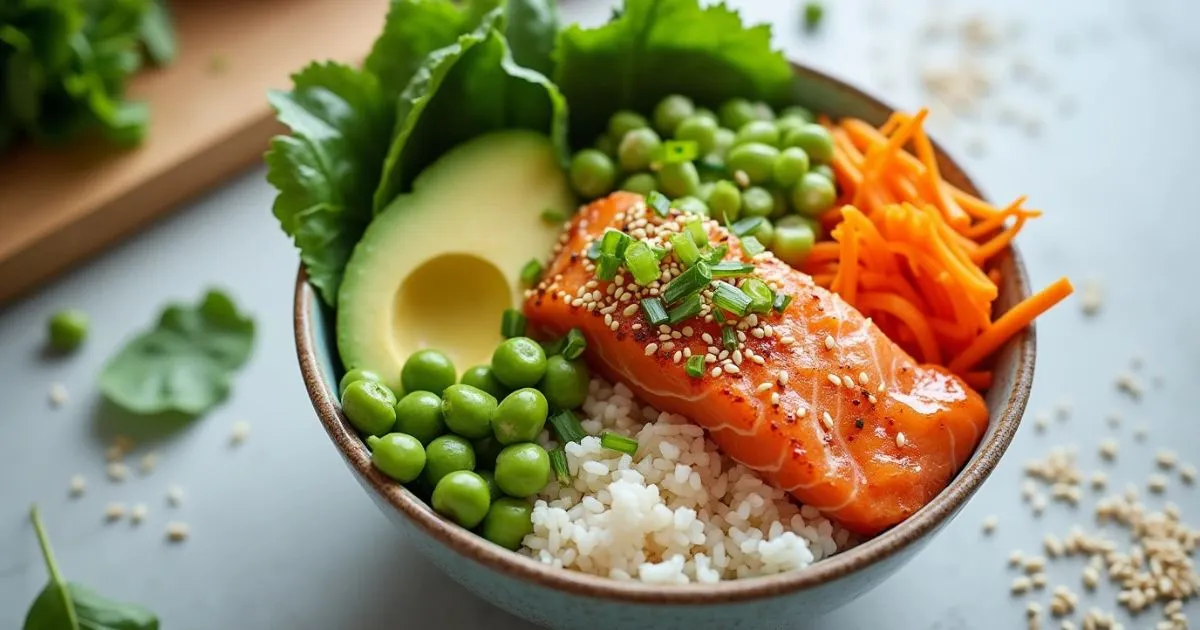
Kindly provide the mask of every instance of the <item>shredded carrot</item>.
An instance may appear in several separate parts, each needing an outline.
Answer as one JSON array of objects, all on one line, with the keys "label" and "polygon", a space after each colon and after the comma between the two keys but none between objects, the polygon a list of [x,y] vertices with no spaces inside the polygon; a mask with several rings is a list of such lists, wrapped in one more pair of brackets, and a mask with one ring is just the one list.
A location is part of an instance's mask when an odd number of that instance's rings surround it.
[{"label": "shredded carrot", "polygon": [[945,180],[935,149],[923,126],[929,111],[922,110],[914,114],[895,113],[878,129],[859,119],[831,120],[822,116],[818,122],[830,131],[834,146],[832,165],[838,187],[838,204],[818,218],[829,236],[815,244],[803,267],[818,285],[831,289],[877,324],[886,334],[919,359],[937,364],[950,359],[948,367],[971,387],[983,390],[991,386],[993,374],[982,362],[1039,315],[1067,297],[1073,289],[1065,277],[1018,304],[993,321],[993,308],[1004,275],[993,260],[1008,248],[1029,219],[1040,217],[1041,211],[1025,208],[1026,197],[1021,197],[1001,209]]}]

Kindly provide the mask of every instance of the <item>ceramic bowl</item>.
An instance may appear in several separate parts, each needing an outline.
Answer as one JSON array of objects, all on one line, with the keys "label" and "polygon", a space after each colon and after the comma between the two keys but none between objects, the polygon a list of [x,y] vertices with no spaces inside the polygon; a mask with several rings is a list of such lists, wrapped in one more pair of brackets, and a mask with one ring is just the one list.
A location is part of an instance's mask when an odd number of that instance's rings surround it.
[{"label": "ceramic bowl", "polygon": [[[480,597],[516,615],[550,628],[591,628],[715,630],[785,628],[850,602],[883,581],[934,539],[967,502],[999,463],[1019,426],[1034,375],[1035,337],[1032,327],[1010,341],[1000,352],[993,385],[987,397],[990,414],[989,428],[969,463],[933,501],[892,529],[856,547],[795,572],[709,585],[649,585],[618,581],[550,567],[494,545],[438,516],[422,500],[372,468],[368,450],[340,411],[336,393],[341,370],[336,351],[333,314],[321,304],[301,268],[295,284],[294,323],[298,358],[306,387],[319,419],[347,464],[372,499],[414,545],[447,574]],[[797,65],[797,102],[835,117],[854,116],[878,125],[893,111],[888,106],[851,86],[812,70]],[[997,305],[1002,311],[1029,295],[1028,279],[1018,254],[1012,251],[1002,262],[1004,280]],[[977,189],[950,158],[938,149],[943,177],[963,189],[978,194]]]}]

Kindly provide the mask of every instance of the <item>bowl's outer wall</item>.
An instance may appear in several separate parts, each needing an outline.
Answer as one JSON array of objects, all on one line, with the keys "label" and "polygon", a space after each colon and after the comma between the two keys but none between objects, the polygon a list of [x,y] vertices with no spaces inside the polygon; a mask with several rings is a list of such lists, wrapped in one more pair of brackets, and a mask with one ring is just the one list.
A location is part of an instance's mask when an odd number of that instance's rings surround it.
[{"label": "bowl's outer wall", "polygon": [[[960,511],[965,499],[947,516],[904,542],[885,544],[880,540],[869,541],[859,548],[881,546],[874,558],[825,582],[810,587],[744,601],[681,604],[629,602],[568,592],[502,572],[440,541],[399,510],[352,461],[344,447],[340,451],[364,489],[413,544],[438,567],[480,597],[516,615],[548,627],[588,630],[613,627],[699,630],[745,628],[794,628],[798,623],[848,603],[889,577],[927,544]],[[991,415],[988,431],[981,444],[1000,439],[1000,451],[1008,445],[1024,407],[1033,361],[1032,329],[1007,344],[998,358],[995,382],[987,398]],[[816,111],[861,118],[875,124],[882,124],[890,110],[855,90],[797,66],[797,101]],[[327,389],[342,372],[335,343],[333,314],[309,291],[309,308],[317,367]],[[1029,283],[1011,255],[1001,262],[1005,280],[997,306],[1001,311],[1010,307],[1026,291]],[[945,179],[972,190],[964,175],[946,161]],[[981,462],[979,448],[964,470],[982,467],[984,477],[995,462]],[[1007,424],[1004,435],[996,436],[1001,424]],[[1006,408],[1010,421],[999,422]],[[968,496],[978,490],[977,486],[966,491]]]}]

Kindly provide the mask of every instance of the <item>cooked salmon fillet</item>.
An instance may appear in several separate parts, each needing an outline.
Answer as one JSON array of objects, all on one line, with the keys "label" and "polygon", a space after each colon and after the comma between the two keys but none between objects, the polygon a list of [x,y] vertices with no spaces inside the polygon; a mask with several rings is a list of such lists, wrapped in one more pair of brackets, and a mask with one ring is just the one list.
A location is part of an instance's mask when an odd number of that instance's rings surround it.
[{"label": "cooked salmon fillet", "polygon": [[[639,305],[640,298],[658,294],[665,281],[638,287],[625,269],[611,282],[598,281],[587,253],[591,243],[611,227],[656,246],[683,229],[684,216],[674,210],[662,218],[636,194],[617,193],[584,207],[568,225],[539,285],[528,291],[524,310],[534,331],[558,336],[578,327],[589,342],[584,356],[595,371],[625,384],[644,401],[661,410],[679,414],[704,427],[724,454],[758,472],[763,478],[855,532],[870,535],[897,524],[934,498],[970,456],[987,426],[987,409],[980,395],[940,366],[920,365],[853,308],[803,274],[767,253],[754,258],[755,275],[794,299],[783,311],[728,319],[724,325],[736,324],[736,350],[722,348],[721,327],[707,298],[701,314],[671,326],[651,326]],[[704,222],[712,243],[730,247],[725,259],[747,261],[737,239],[713,221]],[[704,375],[698,379],[684,371],[688,356],[706,356]],[[672,254],[663,260],[664,279],[683,270]]]}]

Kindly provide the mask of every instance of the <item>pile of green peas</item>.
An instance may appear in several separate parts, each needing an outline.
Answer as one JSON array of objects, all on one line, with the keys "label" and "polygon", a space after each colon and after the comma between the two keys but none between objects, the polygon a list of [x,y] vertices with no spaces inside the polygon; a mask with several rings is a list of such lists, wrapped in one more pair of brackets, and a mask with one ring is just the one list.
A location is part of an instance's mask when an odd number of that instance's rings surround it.
[{"label": "pile of green peas", "polygon": [[[776,113],[769,105],[738,98],[727,101],[714,112],[681,95],[671,95],[660,101],[649,118],[630,110],[617,111],[609,120],[607,132],[598,137],[593,147],[575,153],[569,168],[569,178],[576,192],[589,201],[619,189],[644,195],[656,190],[671,199],[673,208],[731,222],[743,217],[760,217],[764,219],[751,234],[788,264],[800,266],[821,234],[817,218],[834,205],[837,195],[832,168],[833,138],[804,107],[793,106]],[[695,143],[696,159],[674,162],[663,159],[666,140]]]},{"label": "pile of green peas", "polygon": [[549,453],[536,442],[552,410],[579,408],[587,397],[590,374],[582,360],[569,360],[559,355],[547,356],[542,344],[523,336],[503,341],[494,352],[490,364],[471,367],[458,378],[453,362],[442,352],[430,349],[415,352],[403,365],[400,378],[404,394],[398,398],[371,370],[349,369],[339,385],[343,414],[366,439],[374,466],[389,477],[428,497],[434,511],[500,545],[514,551],[532,530],[530,498],[542,490],[551,478]]}]

